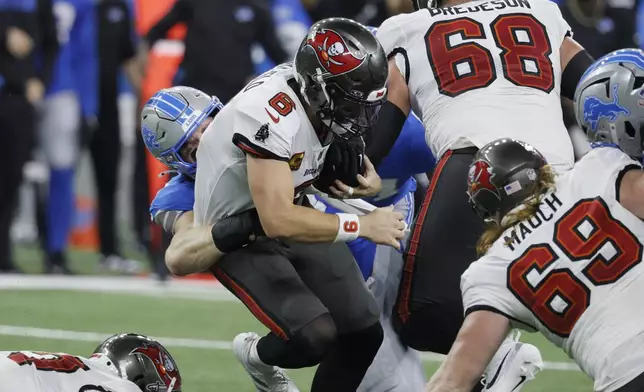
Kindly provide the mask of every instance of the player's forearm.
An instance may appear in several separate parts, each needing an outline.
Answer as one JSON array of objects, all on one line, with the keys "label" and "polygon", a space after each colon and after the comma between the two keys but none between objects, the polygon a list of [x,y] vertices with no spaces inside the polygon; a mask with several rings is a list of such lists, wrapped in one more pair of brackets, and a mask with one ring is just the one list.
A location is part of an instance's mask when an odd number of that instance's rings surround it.
[{"label": "player's forearm", "polygon": [[449,356],[439,369],[433,376],[427,386],[426,392],[470,392],[480,379],[484,369],[479,371],[478,366],[462,356],[453,354],[451,351]]},{"label": "player's forearm", "polygon": [[172,274],[178,276],[183,276],[204,271],[213,266],[223,255],[215,246],[212,239],[211,230],[211,226],[199,226],[177,232],[174,236],[165,254],[166,265]]},{"label": "player's forearm", "polygon": [[314,209],[295,205],[290,206],[279,210],[275,209],[263,214],[262,211],[258,210],[263,229],[268,237],[275,238],[289,239],[301,242],[333,242],[338,234],[339,217],[334,214],[326,214]]},{"label": "player's forearm", "polygon": [[474,384],[468,387],[465,383],[449,379],[448,375],[446,375],[444,370],[445,364],[433,375],[426,387],[425,392],[468,392],[472,390]]},{"label": "player's forearm", "polygon": [[451,349],[445,361],[428,385],[427,391],[436,392],[440,391],[461,392],[470,392],[479,380],[509,331],[510,325],[508,319],[497,313],[486,311],[476,311],[467,316]]}]

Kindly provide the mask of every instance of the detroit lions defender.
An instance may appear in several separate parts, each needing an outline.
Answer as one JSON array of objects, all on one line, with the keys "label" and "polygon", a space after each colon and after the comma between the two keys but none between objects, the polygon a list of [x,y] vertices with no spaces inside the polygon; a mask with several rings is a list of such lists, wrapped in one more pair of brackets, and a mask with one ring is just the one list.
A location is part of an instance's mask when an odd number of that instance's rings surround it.
[{"label": "detroit lions defender", "polygon": [[111,336],[100,344],[89,358],[63,353],[55,353],[24,351],[0,352],[0,392],[68,392],[72,391],[91,392],[148,392],[152,391],[165,392],[182,392],[182,380],[177,365],[167,350],[158,341],[139,334],[124,333]]}]

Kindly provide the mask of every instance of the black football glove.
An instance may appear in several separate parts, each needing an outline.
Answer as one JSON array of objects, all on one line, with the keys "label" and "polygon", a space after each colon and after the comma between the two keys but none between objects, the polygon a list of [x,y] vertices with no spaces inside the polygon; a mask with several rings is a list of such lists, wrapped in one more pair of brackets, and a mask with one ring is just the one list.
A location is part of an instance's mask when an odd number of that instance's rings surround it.
[{"label": "black football glove", "polygon": [[329,147],[321,174],[313,185],[319,190],[326,193],[330,193],[329,186],[333,185],[335,180],[340,180],[345,184],[352,187],[358,187],[357,174],[364,174],[364,162],[365,144],[362,137],[355,137],[348,140],[336,138]]}]

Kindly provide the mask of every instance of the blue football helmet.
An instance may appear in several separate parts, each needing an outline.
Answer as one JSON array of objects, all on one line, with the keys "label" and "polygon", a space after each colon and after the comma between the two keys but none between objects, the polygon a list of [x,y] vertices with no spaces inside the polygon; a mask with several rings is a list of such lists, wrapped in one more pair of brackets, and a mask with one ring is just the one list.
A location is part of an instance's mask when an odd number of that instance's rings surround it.
[{"label": "blue football helmet", "polygon": [[146,146],[152,155],[166,165],[184,175],[194,177],[196,170],[196,163],[187,162],[180,154],[181,149],[194,133],[208,117],[214,117],[224,106],[216,96],[210,96],[199,90],[184,85],[160,90],[147,101],[141,112],[141,128],[142,136]]},{"label": "blue football helmet", "polygon": [[580,80],[575,93],[574,105],[576,118],[591,143],[598,142],[617,144],[628,155],[638,160],[642,158],[644,137],[644,52],[639,49],[622,49],[611,53],[601,58],[588,68]]}]

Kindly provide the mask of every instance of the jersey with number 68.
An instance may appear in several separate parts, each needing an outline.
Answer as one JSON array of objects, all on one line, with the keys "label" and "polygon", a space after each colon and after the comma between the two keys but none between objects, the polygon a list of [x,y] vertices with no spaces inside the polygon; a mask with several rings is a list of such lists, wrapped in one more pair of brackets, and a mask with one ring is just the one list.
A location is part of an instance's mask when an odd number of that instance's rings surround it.
[{"label": "jersey with number 68", "polygon": [[539,150],[556,171],[565,171],[572,167],[574,160],[572,145],[563,122],[559,91],[561,82],[560,47],[565,37],[571,35],[570,27],[563,19],[556,3],[545,0],[490,0],[468,2],[459,6],[420,10],[413,13],[394,16],[385,21],[378,30],[377,36],[388,56],[393,57],[409,88],[412,108],[422,119],[427,132],[426,140],[436,157],[440,158],[447,150],[471,146],[480,147],[498,138],[510,137],[527,142]]},{"label": "jersey with number 68", "polygon": [[96,356],[89,359],[62,353],[52,353],[21,351],[0,352],[0,392],[138,392],[142,391],[136,384],[119,377],[107,357]]},{"label": "jersey with number 68", "polygon": [[644,268],[643,257],[644,223],[619,204],[619,186],[624,172],[642,167],[617,148],[601,147],[588,152],[572,169],[556,180],[556,191],[546,194],[537,214],[529,220],[518,223],[504,233],[481,259],[471,264],[460,280],[465,311],[490,310],[507,316],[515,327],[539,331],[556,345],[562,348],[595,382],[595,391],[613,392],[644,372],[644,313],[641,306],[644,295]]},{"label": "jersey with number 68", "polygon": [[202,135],[197,153],[197,172],[195,186],[195,220],[197,224],[213,224],[222,218],[250,209],[254,206],[248,184],[246,160],[246,154],[261,158],[279,160],[289,164],[296,193],[313,182],[319,176],[329,146],[327,142],[321,142],[308,117],[304,107],[294,89],[298,88],[294,81],[292,64],[287,63],[276,67],[252,81],[222,109]]}]

